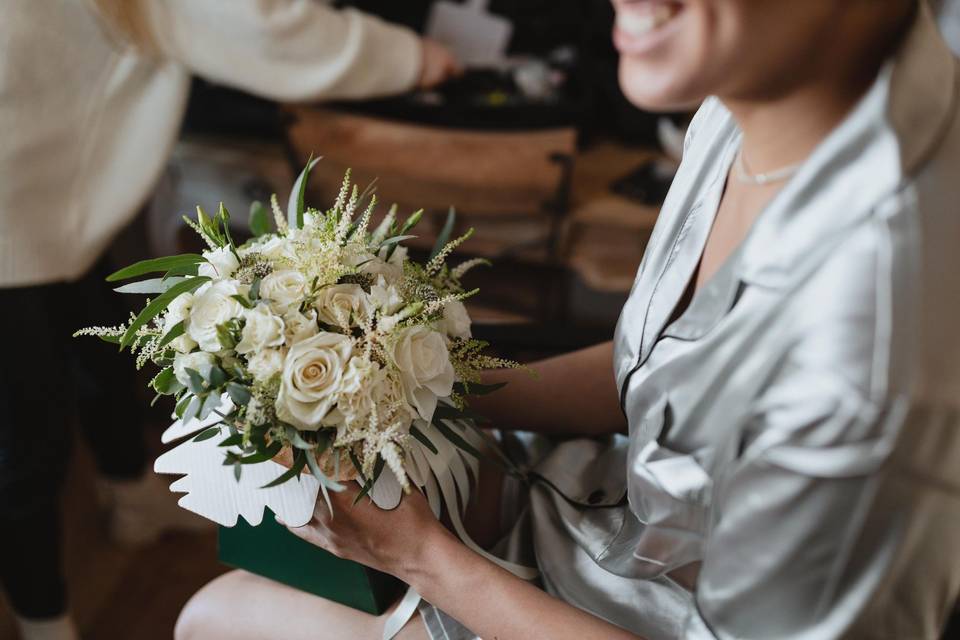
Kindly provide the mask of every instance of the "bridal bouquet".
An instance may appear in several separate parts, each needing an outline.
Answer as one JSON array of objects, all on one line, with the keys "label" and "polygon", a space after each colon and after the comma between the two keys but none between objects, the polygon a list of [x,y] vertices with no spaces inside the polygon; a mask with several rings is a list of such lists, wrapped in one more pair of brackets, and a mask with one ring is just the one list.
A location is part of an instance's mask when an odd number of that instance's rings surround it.
[{"label": "bridal bouquet", "polygon": [[451,240],[452,213],[427,263],[411,261],[403,244],[421,217],[420,211],[399,222],[395,206],[375,228],[370,228],[377,197],[350,184],[349,171],[334,205],[326,211],[306,207],[303,199],[312,161],[295,183],[285,215],[272,197],[272,216],[257,202],[251,209],[251,240],[239,245],[230,234],[230,215],[223,206],[211,217],[198,207],[196,220],[185,219],[208,245],[207,251],[143,261],[110,275],[109,282],[154,275],[116,289],[121,292],[154,296],[122,326],[85,328],[77,334],[97,336],[135,354],[138,368],[150,361],[161,369],[149,384],[158,395],[175,397],[175,415],[185,424],[195,419],[215,423],[195,436],[196,441],[222,437],[223,465],[232,466],[238,481],[244,466],[276,459],[290,468],[268,484],[269,488],[310,472],[325,491],[341,489],[346,481],[357,479],[368,493],[386,467],[406,491],[412,478],[421,487],[427,466],[417,464],[412,450],[435,452],[441,443],[478,457],[477,444],[482,436],[466,406],[466,396],[496,390],[478,383],[482,369],[517,366],[481,352],[487,344],[471,338],[471,322],[462,301],[473,294],[460,284],[465,272],[484,261],[471,259],[451,268],[448,257],[471,233]]}]

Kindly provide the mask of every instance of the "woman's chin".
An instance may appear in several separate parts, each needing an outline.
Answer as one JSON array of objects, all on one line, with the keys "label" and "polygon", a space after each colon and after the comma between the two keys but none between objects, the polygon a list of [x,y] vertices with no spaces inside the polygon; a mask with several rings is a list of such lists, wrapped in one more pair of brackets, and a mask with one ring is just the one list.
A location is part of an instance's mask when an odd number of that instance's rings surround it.
[{"label": "woman's chin", "polygon": [[669,112],[695,109],[706,96],[695,88],[694,83],[680,81],[682,73],[676,70],[659,68],[622,58],[619,70],[619,79],[621,88],[624,94],[633,105],[643,110],[657,112]]}]

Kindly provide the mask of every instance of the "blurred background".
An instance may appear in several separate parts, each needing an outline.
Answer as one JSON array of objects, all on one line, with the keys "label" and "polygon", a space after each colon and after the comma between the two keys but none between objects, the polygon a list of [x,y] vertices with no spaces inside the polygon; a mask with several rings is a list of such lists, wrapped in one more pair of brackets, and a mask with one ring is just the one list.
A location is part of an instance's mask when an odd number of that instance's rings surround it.
[{"label": "blurred background", "polygon": [[[609,340],[679,159],[688,113],[649,114],[627,103],[617,86],[617,57],[610,41],[613,13],[608,2],[593,0],[470,0],[463,2],[348,0],[339,3],[405,26],[446,46],[462,69],[430,87],[420,86],[391,96],[363,99],[274,100],[194,76],[181,129],[161,176],[131,223],[109,247],[110,260],[119,266],[144,257],[199,250],[195,234],[180,220],[199,204],[212,211],[221,199],[233,214],[237,236],[243,237],[250,203],[277,193],[283,203],[292,181],[311,155],[324,157],[314,170],[308,201],[322,209],[332,203],[347,167],[361,186],[375,181],[381,203],[398,203],[402,215],[424,207],[427,213],[411,246],[426,255],[451,206],[456,207],[458,232],[474,226],[477,234],[460,250],[461,258],[488,257],[494,266],[473,271],[467,284],[481,288],[481,295],[469,302],[475,336],[493,341],[506,357],[527,360]],[[120,535],[88,445],[75,446],[63,492],[65,568],[70,609],[85,639],[170,638],[179,609],[198,588],[228,568],[217,562],[215,529],[174,516],[168,526]],[[148,416],[145,437],[150,459],[160,452],[159,433],[168,425],[169,406]],[[17,628],[8,603],[0,600],[0,639],[17,638]],[[940,8],[948,37],[960,38],[960,20],[953,5]],[[165,493],[156,497],[159,513],[174,505],[177,497]],[[117,317],[99,317],[101,324],[115,324]]]}]

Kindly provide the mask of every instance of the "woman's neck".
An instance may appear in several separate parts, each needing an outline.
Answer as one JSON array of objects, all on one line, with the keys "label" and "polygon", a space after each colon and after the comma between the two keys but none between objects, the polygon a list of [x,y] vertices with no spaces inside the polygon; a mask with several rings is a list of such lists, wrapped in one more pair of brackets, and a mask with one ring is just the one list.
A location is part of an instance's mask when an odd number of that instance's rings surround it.
[{"label": "woman's neck", "polygon": [[868,14],[854,17],[849,26],[850,37],[836,39],[830,51],[821,51],[814,63],[821,67],[820,72],[805,74],[805,79],[772,95],[761,90],[756,92],[756,98],[749,95],[721,97],[743,132],[742,156],[753,172],[768,172],[802,161],[841,121],[870,87],[883,63],[895,49],[913,18],[912,7],[908,4],[898,12],[891,12],[886,15]]}]

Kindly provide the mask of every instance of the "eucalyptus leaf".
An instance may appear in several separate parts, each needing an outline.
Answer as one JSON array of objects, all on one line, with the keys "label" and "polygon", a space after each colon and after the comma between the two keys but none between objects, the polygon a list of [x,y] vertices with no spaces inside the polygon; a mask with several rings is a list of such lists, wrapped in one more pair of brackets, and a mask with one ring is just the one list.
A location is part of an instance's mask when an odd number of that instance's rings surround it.
[{"label": "eucalyptus leaf", "polygon": [[205,391],[204,380],[201,374],[197,370],[190,368],[183,369],[189,378],[188,388],[195,394],[200,394]]},{"label": "eucalyptus leaf", "polygon": [[130,294],[154,294],[163,293],[186,278],[180,277],[171,277],[169,278],[157,278],[140,281],[121,286],[114,289],[115,292]]},{"label": "eucalyptus leaf", "polygon": [[118,281],[136,277],[149,273],[165,272],[171,269],[187,265],[195,265],[206,261],[200,254],[184,254],[141,261],[112,273],[105,279],[109,282]]},{"label": "eucalyptus leaf", "polygon": [[210,279],[206,277],[194,277],[181,282],[173,286],[168,290],[150,302],[138,315],[127,329],[120,342],[121,349],[133,343],[137,336],[137,330],[167,308],[170,302],[183,293],[195,290]]},{"label": "eucalyptus leaf", "polygon": [[198,396],[194,395],[191,399],[184,412],[182,419],[184,423],[188,422],[197,416],[202,405],[201,399]]},{"label": "eucalyptus leaf", "polygon": [[199,415],[200,419],[204,420],[220,406],[221,402],[221,398],[216,394],[209,394],[205,399],[201,407]]},{"label": "eucalyptus leaf", "polygon": [[226,389],[230,397],[236,405],[241,406],[247,405],[250,401],[252,397],[248,389],[244,386],[235,382],[228,382]]},{"label": "eucalyptus leaf", "polygon": [[265,462],[274,458],[279,453],[283,446],[281,442],[275,441],[269,445],[265,450],[256,453],[241,457],[239,461],[243,464],[255,464]]},{"label": "eucalyptus leaf", "polygon": [[317,448],[316,444],[305,441],[297,429],[291,425],[287,424],[285,427],[285,434],[295,448],[303,450],[313,450]]},{"label": "eucalyptus leaf", "polygon": [[322,472],[316,459],[316,453],[312,452],[305,452],[305,456],[307,464],[315,478],[326,488],[338,492],[345,490],[346,487],[338,482],[328,477]]},{"label": "eucalyptus leaf", "polygon": [[226,373],[220,366],[212,366],[208,377],[208,381],[211,388],[218,389],[226,383],[228,378]]}]

